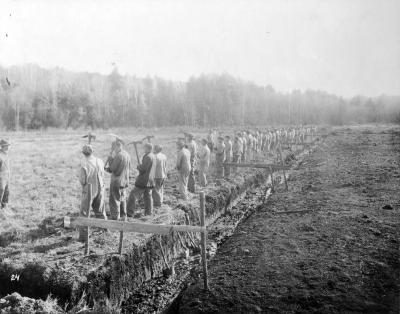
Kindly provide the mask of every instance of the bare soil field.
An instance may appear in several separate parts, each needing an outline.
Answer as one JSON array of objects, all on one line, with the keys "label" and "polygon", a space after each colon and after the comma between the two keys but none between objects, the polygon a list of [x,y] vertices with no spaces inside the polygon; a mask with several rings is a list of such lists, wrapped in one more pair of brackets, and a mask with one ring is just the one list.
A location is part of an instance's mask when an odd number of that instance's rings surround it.
[{"label": "bare soil field", "polygon": [[372,313],[399,313],[399,284],[400,194],[400,126],[359,126],[338,128],[309,156],[305,157],[292,174],[289,183],[289,191],[285,192],[281,187],[245,221],[240,224],[231,237],[219,247],[216,254],[209,264],[209,277],[210,291],[204,292],[201,281],[195,281],[183,293],[177,311],[181,313]]}]

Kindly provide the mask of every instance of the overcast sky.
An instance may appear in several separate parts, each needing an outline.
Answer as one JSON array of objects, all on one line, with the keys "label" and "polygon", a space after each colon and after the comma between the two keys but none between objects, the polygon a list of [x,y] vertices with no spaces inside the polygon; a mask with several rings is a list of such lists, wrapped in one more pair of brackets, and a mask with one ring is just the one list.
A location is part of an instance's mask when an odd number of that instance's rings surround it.
[{"label": "overcast sky", "polygon": [[119,1],[91,0],[0,0],[0,64],[4,66],[15,64],[36,63],[44,67],[59,66],[69,70],[109,73],[114,62],[122,74],[128,73],[139,76],[156,75],[167,79],[186,80],[191,76],[203,73],[227,73],[264,85],[271,84],[276,90],[285,91],[293,89],[320,89],[346,96],[361,94],[372,96],[382,94],[400,94],[400,0],[285,0],[274,1],[168,0]]}]

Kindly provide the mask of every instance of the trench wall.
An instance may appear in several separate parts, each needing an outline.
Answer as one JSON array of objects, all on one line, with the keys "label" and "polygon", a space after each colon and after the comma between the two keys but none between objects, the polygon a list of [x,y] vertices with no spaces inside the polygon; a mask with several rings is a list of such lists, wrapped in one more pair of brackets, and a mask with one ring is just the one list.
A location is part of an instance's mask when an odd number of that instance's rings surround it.
[{"label": "trench wall", "polygon": [[[87,284],[85,290],[88,294],[89,300],[101,299],[107,297],[117,303],[126,300],[129,296],[129,291],[140,286],[143,282],[160,275],[166,267],[163,258],[160,245],[161,240],[164,253],[168,262],[184,251],[183,242],[185,246],[190,247],[190,237],[185,233],[180,233],[181,240],[176,233],[160,236],[156,235],[151,236],[143,246],[127,249],[127,253],[123,257],[115,256],[106,261],[101,267],[87,276]],[[230,188],[223,188],[206,196],[206,219],[209,220],[214,218],[226,210],[226,207],[248,189],[252,187],[257,186],[265,182],[267,178],[267,173],[258,173],[245,180],[242,184],[234,186]],[[199,209],[192,206],[180,208],[186,212],[193,224],[199,224],[199,217],[198,213]]]}]

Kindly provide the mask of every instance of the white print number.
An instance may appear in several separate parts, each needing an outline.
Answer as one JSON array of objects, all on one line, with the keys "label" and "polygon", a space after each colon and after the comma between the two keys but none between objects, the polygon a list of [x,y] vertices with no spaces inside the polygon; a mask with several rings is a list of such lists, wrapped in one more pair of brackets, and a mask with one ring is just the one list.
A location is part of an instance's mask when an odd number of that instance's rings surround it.
[{"label": "white print number", "polygon": [[20,277],[20,275],[16,274],[12,274],[11,277],[11,281],[19,281]]}]

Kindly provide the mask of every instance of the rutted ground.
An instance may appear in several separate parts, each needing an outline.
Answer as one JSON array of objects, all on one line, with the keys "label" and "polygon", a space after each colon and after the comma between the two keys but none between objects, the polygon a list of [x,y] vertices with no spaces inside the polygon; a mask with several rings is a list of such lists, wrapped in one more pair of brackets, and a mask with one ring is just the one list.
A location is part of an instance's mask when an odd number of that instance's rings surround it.
[{"label": "rutted ground", "polygon": [[184,292],[180,305],[180,313],[399,313],[399,261],[400,215],[400,169],[399,164],[400,142],[400,127],[371,127],[339,128],[310,156],[303,160],[289,182],[289,192],[279,191],[271,196],[270,200],[236,229],[235,233],[218,250],[216,255],[209,264],[210,283],[211,291],[203,292],[201,283],[195,283]]}]

